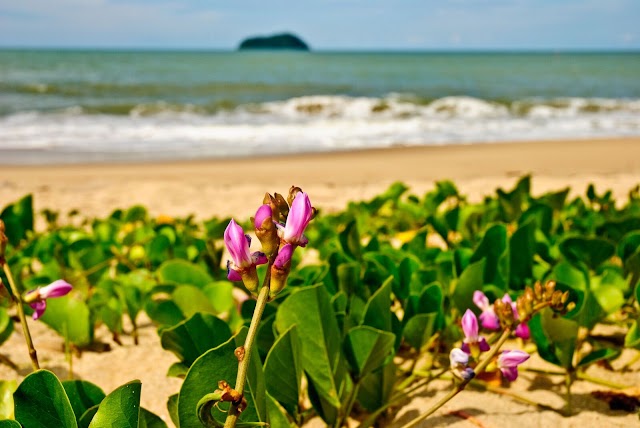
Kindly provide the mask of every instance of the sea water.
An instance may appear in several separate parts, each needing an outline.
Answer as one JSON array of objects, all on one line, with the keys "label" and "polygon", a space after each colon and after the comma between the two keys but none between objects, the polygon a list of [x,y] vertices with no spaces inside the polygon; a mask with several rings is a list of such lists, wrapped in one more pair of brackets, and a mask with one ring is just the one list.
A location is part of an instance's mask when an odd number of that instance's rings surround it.
[{"label": "sea water", "polygon": [[500,52],[279,52],[0,50],[0,164],[9,164],[190,159],[208,157],[235,157],[412,145],[428,145],[625,136],[640,136],[640,52]]}]

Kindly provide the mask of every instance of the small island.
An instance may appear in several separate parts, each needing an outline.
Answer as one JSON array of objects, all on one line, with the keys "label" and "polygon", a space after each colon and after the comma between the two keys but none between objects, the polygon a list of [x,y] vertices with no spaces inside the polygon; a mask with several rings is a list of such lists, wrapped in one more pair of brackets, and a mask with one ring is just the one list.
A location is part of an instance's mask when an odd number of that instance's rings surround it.
[{"label": "small island", "polygon": [[310,49],[308,45],[300,38],[290,33],[284,33],[268,36],[261,36],[248,38],[242,41],[237,50],[288,50],[309,51]]}]

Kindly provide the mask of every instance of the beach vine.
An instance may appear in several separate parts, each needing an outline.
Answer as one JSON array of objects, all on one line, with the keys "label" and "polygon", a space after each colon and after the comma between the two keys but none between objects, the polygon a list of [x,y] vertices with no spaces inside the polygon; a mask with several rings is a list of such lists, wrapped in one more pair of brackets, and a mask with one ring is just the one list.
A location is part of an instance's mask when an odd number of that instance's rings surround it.
[{"label": "beach vine", "polygon": [[[479,203],[470,203],[451,182],[444,181],[422,196],[408,194],[408,188],[400,182],[368,201],[350,203],[343,211],[317,216],[309,195],[294,185],[286,195],[266,194],[251,220],[154,217],[141,205],[115,211],[105,218],[80,219],[77,213],[65,216],[48,210],[43,213],[44,231],[36,230],[31,195],[8,205],[0,212],[0,254],[3,303],[0,307],[0,344],[5,343],[18,325],[24,334],[31,372],[5,396],[2,407],[13,411],[2,417],[25,426],[47,413],[49,426],[100,426],[116,419],[162,427],[167,423],[140,406],[141,382],[127,382],[109,393],[87,380],[58,379],[38,357],[28,323],[43,324],[59,335],[69,354],[69,373],[73,374],[72,359],[101,345],[97,331],[109,331],[114,346],[137,346],[140,319],[149,319],[157,330],[161,346],[177,358],[166,374],[181,380],[179,391],[167,399],[167,414],[180,427],[302,426],[315,417],[330,427],[388,425],[397,414],[396,426],[416,427],[467,388],[485,391],[564,415],[573,415],[571,391],[574,382],[591,382],[623,394],[625,385],[596,377],[588,369],[596,364],[611,366],[624,353],[631,354],[622,369],[635,370],[640,347],[640,191],[632,189],[624,205],[590,185],[584,197],[569,198],[568,188],[534,197],[530,191],[530,177],[522,177],[511,190],[499,189]],[[554,408],[508,388],[509,383],[532,373],[563,379],[566,407]],[[400,410],[424,391],[438,391],[446,381],[452,386],[418,416],[405,417]],[[624,328],[624,339],[595,331],[606,324]],[[542,370],[534,360],[542,359],[558,367]],[[24,368],[6,358],[2,362],[18,371]]]}]

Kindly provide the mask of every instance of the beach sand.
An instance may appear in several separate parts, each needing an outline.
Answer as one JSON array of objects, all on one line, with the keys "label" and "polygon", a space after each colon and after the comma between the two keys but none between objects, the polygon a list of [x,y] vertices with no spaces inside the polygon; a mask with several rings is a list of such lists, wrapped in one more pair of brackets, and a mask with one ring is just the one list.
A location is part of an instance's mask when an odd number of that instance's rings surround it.
[{"label": "beach sand", "polygon": [[[588,183],[595,183],[599,191],[612,189],[615,197],[624,199],[630,189],[640,184],[640,138],[486,144],[400,148],[333,153],[266,157],[261,158],[141,164],[50,166],[0,166],[0,205],[4,206],[27,193],[34,193],[36,210],[48,208],[65,212],[78,208],[83,216],[105,216],[115,209],[138,204],[146,205],[152,215],[184,216],[194,214],[201,219],[217,216],[233,216],[243,220],[252,215],[267,191],[285,193],[293,183],[308,192],[314,205],[327,212],[341,210],[348,201],[371,198],[397,180],[407,183],[415,194],[421,194],[433,187],[435,180],[452,179],[473,202],[501,187],[510,189],[521,175],[532,174],[533,194],[570,187],[574,195],[584,194]],[[517,426],[522,427],[624,427],[638,425],[638,415],[611,411],[606,404],[591,397],[589,392],[602,387],[578,380],[575,386],[574,409],[577,414],[568,418],[491,393],[464,391],[421,426],[469,427],[478,425],[448,412],[461,410],[477,419],[485,427]],[[132,379],[142,379],[142,405],[167,419],[166,398],[178,390],[181,381],[165,377],[166,370],[175,360],[174,355],[162,350],[154,327],[148,322],[141,331],[141,346],[133,346],[129,337],[125,337],[123,347],[112,343],[113,351],[106,353],[87,352],[74,360],[73,373],[75,377],[92,381],[109,391]],[[524,396],[558,408],[563,405],[563,378],[546,377],[524,372],[512,389]],[[32,323],[43,366],[53,370],[64,378],[68,373],[61,350],[63,342],[40,324]],[[446,388],[447,384],[436,384],[394,415],[386,426],[399,426],[428,408]],[[20,335],[15,332],[9,342],[0,348],[0,352],[21,367],[18,373],[0,364],[0,379],[19,379],[30,371]],[[589,374],[627,385],[640,385],[640,364],[636,363],[634,372],[613,373],[599,367],[590,368]],[[526,364],[533,367],[550,367],[534,358]],[[311,425],[322,426],[316,419]],[[108,342],[108,334],[100,336]]]}]

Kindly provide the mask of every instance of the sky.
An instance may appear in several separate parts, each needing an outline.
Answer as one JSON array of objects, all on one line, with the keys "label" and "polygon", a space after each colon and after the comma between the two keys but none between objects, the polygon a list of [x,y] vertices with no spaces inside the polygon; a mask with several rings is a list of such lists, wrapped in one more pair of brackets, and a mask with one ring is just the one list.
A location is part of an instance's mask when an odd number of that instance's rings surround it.
[{"label": "sky", "polygon": [[0,47],[116,48],[187,49],[234,49],[244,37],[289,31],[297,34],[316,50],[503,50],[536,49],[548,50],[615,49],[640,50],[640,0],[300,0],[296,1],[260,0],[0,0]]}]

